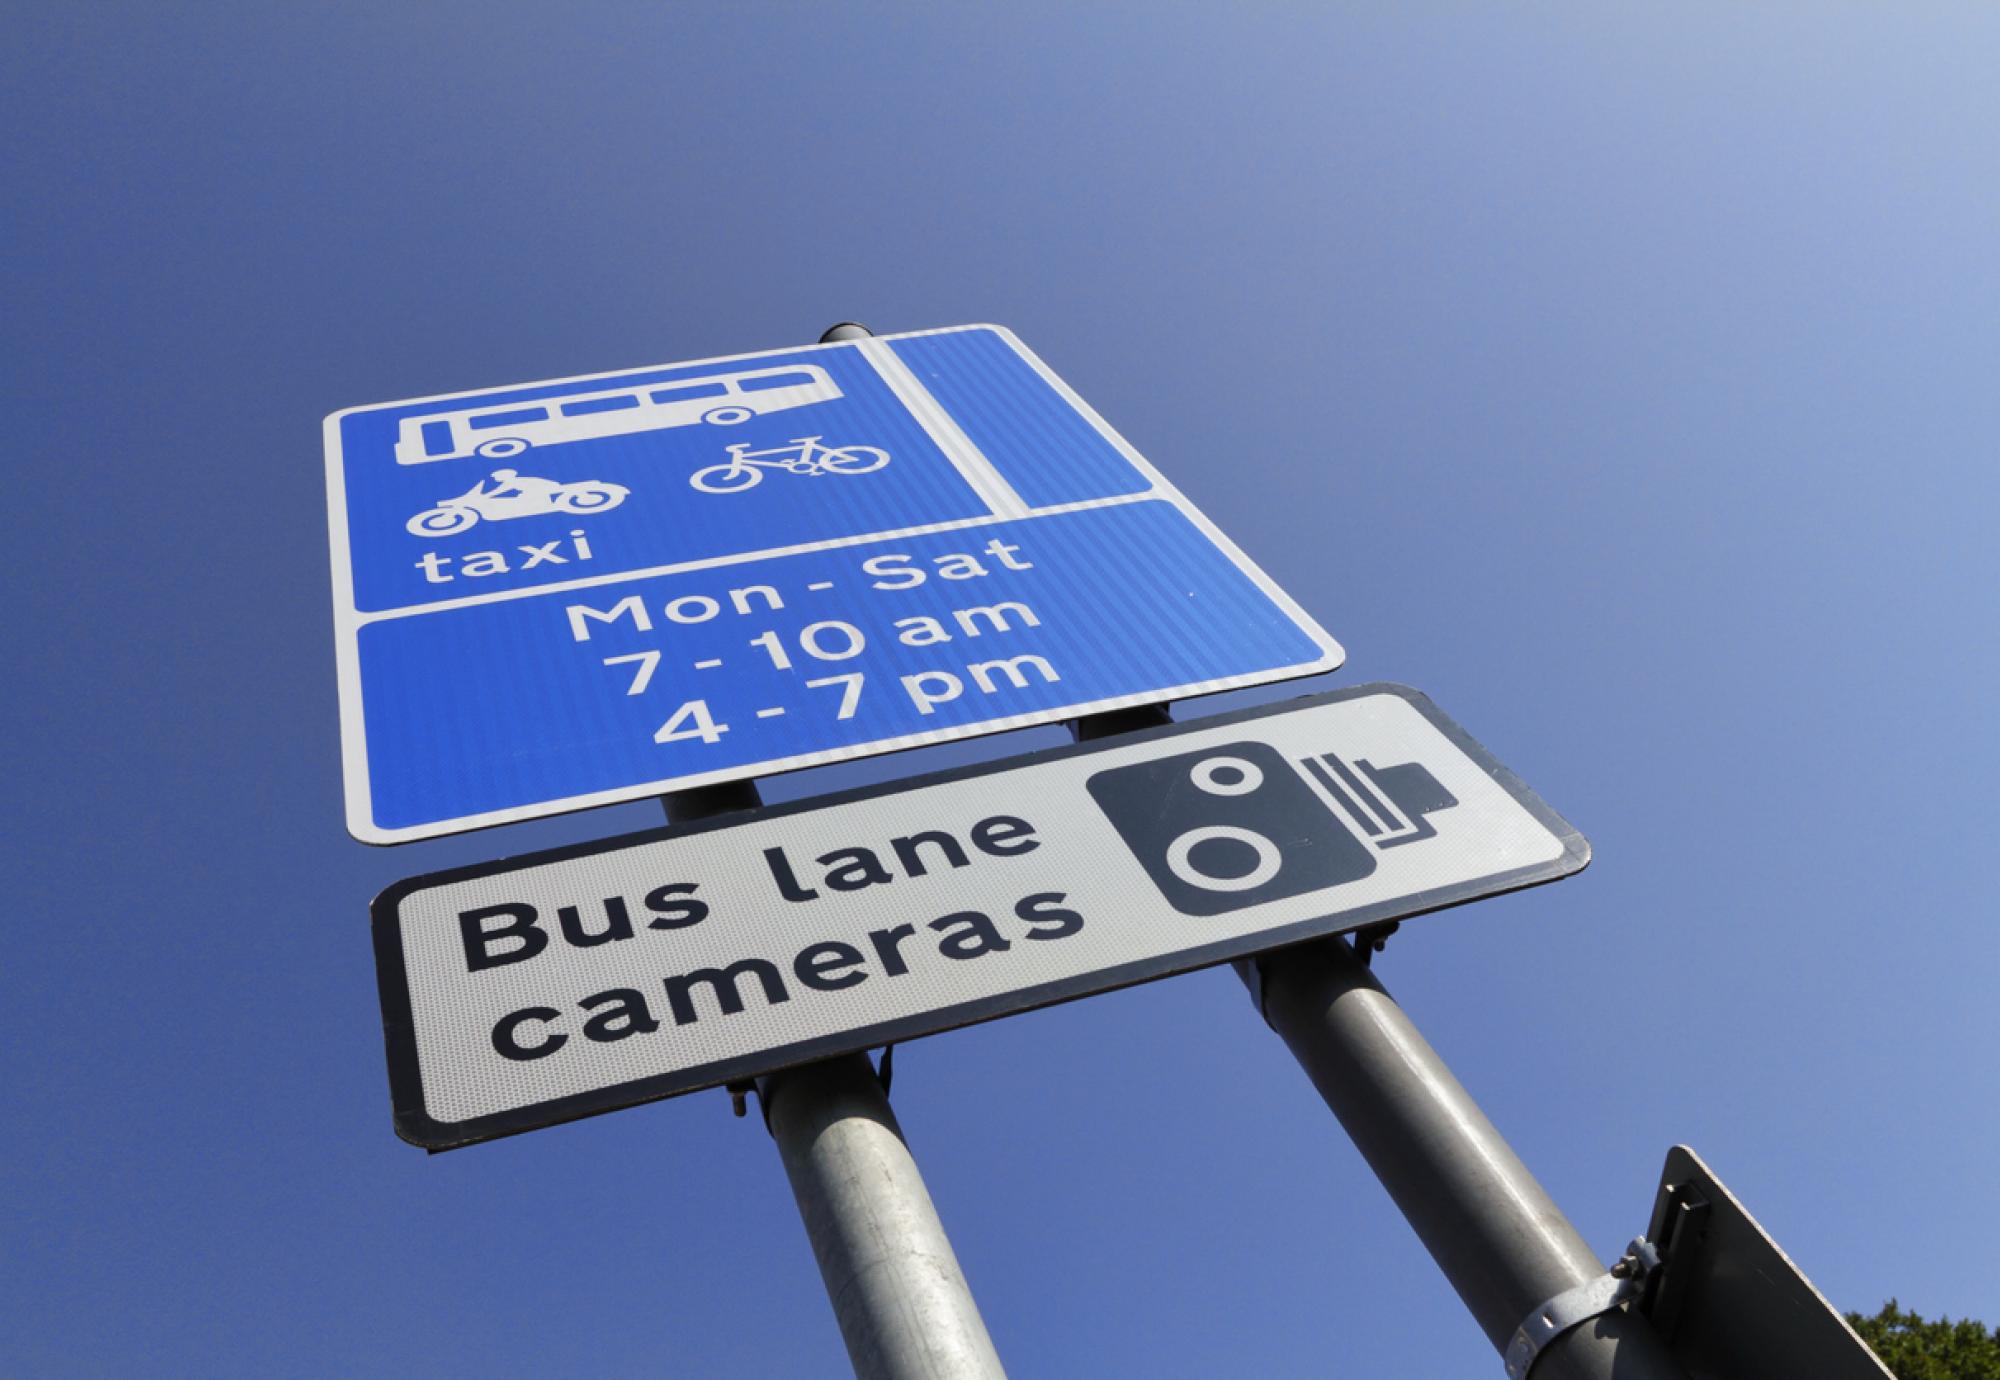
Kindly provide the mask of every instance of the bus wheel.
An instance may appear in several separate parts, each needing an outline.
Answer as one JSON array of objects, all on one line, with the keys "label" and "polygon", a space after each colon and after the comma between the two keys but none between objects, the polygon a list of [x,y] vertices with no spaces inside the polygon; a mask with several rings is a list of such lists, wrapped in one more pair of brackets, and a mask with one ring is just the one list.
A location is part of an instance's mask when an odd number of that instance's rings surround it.
[{"label": "bus wheel", "polygon": [[752,410],[739,406],[725,406],[712,409],[702,415],[702,420],[707,423],[719,425],[735,425],[751,419],[755,414]]},{"label": "bus wheel", "polygon": [[511,457],[525,452],[529,447],[529,442],[524,439],[513,437],[496,437],[480,442],[475,449],[475,453],[483,458],[500,459]]}]

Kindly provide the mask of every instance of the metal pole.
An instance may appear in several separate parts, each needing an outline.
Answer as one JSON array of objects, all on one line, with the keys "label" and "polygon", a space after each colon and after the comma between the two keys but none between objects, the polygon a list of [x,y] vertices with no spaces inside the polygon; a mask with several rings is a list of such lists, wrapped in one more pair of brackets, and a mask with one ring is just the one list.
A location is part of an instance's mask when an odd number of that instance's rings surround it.
[{"label": "metal pole", "polygon": [[[1505,1352],[1516,1329],[1547,1301],[1606,1273],[1581,1237],[1349,944],[1334,938],[1267,954],[1235,965],[1270,1026],[1281,1036],[1497,1350]],[[1532,1366],[1531,1380],[1687,1380],[1644,1318],[1618,1307],[1589,1320],[1548,1342]]]},{"label": "metal pole", "polygon": [[1002,1377],[1005,1373],[874,1068],[865,1054],[856,1053],[778,1074],[758,1085],[768,1125],[778,1146],[857,1377]]},{"label": "metal pole", "polygon": [[[1532,1309],[1606,1273],[1584,1241],[1349,944],[1335,939],[1265,954],[1235,965],[1269,1024],[1280,1034],[1498,1351],[1503,1353]],[[1614,1309],[1549,1341],[1535,1357],[1527,1380],[1687,1380],[1644,1318]],[[1171,722],[1165,706],[1151,705],[1080,719],[1069,726],[1080,742]]]},{"label": "metal pole", "polygon": [[[877,1074],[863,1052],[793,1068],[757,1082],[767,1128],[776,1142],[855,1373],[864,1380],[974,1380],[1004,1377],[1003,1369]],[[754,782],[738,782],[663,796],[668,820],[681,823],[755,806],[761,802]],[[843,322],[821,337],[829,341],[869,335],[865,327]]]},{"label": "metal pole", "polygon": [[[788,1070],[757,1082],[767,1127],[776,1142],[855,1373],[864,1380],[978,1380],[1005,1374],[875,1069],[864,1053],[854,1053]],[[753,782],[738,782],[662,796],[669,821],[679,823],[755,807],[761,800]]]}]

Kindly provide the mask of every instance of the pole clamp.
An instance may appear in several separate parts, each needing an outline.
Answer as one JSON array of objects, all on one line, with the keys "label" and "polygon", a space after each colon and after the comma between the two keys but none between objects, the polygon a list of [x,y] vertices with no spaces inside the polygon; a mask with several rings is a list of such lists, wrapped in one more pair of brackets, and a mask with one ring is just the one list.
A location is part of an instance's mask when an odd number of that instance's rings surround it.
[{"label": "pole clamp", "polygon": [[1581,1324],[1614,1309],[1640,1292],[1648,1275],[1662,1264],[1657,1249],[1642,1236],[1634,1238],[1621,1258],[1604,1274],[1556,1295],[1531,1312],[1516,1329],[1503,1355],[1508,1380],[1526,1380],[1541,1352],[1554,1340]]}]

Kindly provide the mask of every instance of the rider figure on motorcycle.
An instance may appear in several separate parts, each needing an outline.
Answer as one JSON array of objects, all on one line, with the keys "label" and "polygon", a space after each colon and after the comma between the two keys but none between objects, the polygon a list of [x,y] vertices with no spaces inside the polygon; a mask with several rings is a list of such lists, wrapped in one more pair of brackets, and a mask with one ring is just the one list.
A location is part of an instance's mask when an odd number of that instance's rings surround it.
[{"label": "rider figure on motorcycle", "polygon": [[564,487],[561,483],[544,478],[520,475],[515,469],[501,468],[492,472],[491,479],[495,487],[488,490],[488,496],[495,497],[517,496],[540,499],[546,504],[553,504],[554,495]]}]

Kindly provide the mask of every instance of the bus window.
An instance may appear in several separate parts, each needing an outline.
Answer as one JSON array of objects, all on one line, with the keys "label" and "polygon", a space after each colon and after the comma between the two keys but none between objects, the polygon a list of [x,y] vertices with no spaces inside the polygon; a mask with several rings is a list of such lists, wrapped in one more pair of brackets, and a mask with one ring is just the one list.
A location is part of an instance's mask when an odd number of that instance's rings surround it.
[{"label": "bus window", "polygon": [[467,424],[474,429],[486,429],[526,422],[547,420],[548,411],[540,406],[482,415],[470,418]]},{"label": "bus window", "polygon": [[746,392],[802,385],[809,385],[815,382],[814,374],[801,372],[794,372],[740,378],[739,387]]},{"label": "bus window", "polygon": [[676,387],[664,388],[649,393],[652,402],[661,403],[723,395],[729,391],[725,383],[719,382],[707,382]]},{"label": "bus window", "polygon": [[639,398],[633,394],[587,399],[561,405],[561,412],[566,416],[576,416],[632,408],[639,405]]}]

